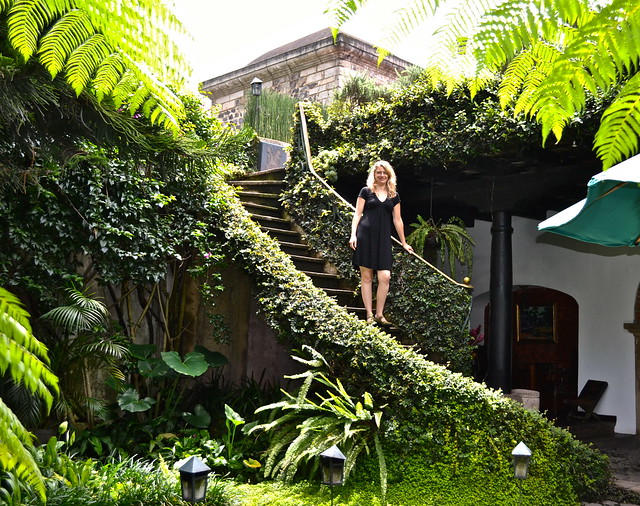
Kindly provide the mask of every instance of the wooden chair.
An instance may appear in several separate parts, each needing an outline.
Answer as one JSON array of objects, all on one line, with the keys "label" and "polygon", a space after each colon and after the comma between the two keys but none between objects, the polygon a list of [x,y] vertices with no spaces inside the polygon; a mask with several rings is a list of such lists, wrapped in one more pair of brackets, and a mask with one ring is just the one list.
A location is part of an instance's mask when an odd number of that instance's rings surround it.
[{"label": "wooden chair", "polygon": [[[567,399],[563,402],[573,407],[572,411],[567,415],[567,419],[579,419],[585,421],[589,420],[593,416],[595,419],[600,420],[599,416],[594,411],[608,386],[608,382],[590,379],[586,382],[581,391],[576,399]],[[580,408],[585,411],[581,412],[577,409]]]}]

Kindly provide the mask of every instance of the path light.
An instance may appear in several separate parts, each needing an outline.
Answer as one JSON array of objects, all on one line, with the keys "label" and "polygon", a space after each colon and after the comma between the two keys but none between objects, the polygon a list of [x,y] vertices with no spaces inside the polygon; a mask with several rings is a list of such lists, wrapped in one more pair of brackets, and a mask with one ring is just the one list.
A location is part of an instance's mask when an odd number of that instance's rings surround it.
[{"label": "path light", "polygon": [[333,505],[333,487],[337,485],[342,485],[344,480],[344,467],[346,459],[345,455],[341,452],[337,446],[334,445],[320,454],[322,477],[322,484],[331,486],[331,505]]},{"label": "path light", "polygon": [[182,495],[182,500],[192,503],[204,501],[206,497],[208,478],[211,469],[198,458],[192,455],[179,469]]},{"label": "path light", "polygon": [[262,91],[262,80],[255,76],[251,83],[251,89],[252,95],[256,96],[260,96]]},{"label": "path light", "polygon": [[529,465],[532,453],[530,449],[522,442],[521,442],[513,449],[512,453],[514,470],[514,477],[518,479],[523,480],[527,478]]}]

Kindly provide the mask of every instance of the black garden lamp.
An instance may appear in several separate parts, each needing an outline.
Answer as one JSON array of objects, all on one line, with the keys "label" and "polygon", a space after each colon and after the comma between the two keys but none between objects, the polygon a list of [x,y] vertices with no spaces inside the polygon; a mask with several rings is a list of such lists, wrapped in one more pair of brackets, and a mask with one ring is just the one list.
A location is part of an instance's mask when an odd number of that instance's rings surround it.
[{"label": "black garden lamp", "polygon": [[251,83],[251,89],[252,95],[256,96],[260,96],[262,91],[262,80],[255,76]]},{"label": "black garden lamp", "polygon": [[196,456],[192,456],[179,468],[182,497],[184,501],[192,503],[204,501],[206,497],[208,478],[211,469],[198,458]]},{"label": "black garden lamp", "polygon": [[345,455],[341,452],[337,446],[333,444],[333,446],[321,453],[320,456],[322,472],[322,484],[332,486],[343,484],[344,474],[344,466],[346,459]]},{"label": "black garden lamp", "polygon": [[521,442],[513,449],[512,453],[514,470],[514,477],[518,479],[523,480],[527,478],[529,465],[532,453],[530,449],[522,442]]}]

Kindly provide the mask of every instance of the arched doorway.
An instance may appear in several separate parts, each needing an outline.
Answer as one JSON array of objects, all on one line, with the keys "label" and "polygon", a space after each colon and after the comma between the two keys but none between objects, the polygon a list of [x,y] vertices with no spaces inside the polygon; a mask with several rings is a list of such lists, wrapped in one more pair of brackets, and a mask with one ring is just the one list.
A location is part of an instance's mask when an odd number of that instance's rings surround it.
[{"label": "arched doorway", "polygon": [[[545,287],[514,285],[513,298],[513,309],[512,388],[534,390],[540,392],[540,410],[547,413],[550,418],[564,422],[569,409],[564,403],[565,399],[577,397],[578,363],[578,305],[575,299],[568,294]],[[489,307],[485,312],[485,326],[490,340],[489,317]]]}]

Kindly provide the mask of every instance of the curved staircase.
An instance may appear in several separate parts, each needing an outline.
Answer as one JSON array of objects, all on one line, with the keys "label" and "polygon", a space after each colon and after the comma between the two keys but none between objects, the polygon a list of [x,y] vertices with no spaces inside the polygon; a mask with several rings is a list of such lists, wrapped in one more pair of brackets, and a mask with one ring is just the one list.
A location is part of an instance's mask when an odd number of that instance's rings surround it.
[{"label": "curved staircase", "polygon": [[284,168],[273,168],[249,174],[239,180],[229,181],[230,184],[240,188],[238,195],[244,206],[263,230],[278,241],[282,250],[290,256],[298,269],[310,277],[314,285],[322,289],[340,304],[363,320],[366,316],[359,293],[354,283],[339,276],[335,268],[304,242],[302,232],[288,217],[280,203],[280,194],[285,185],[284,178]]}]

